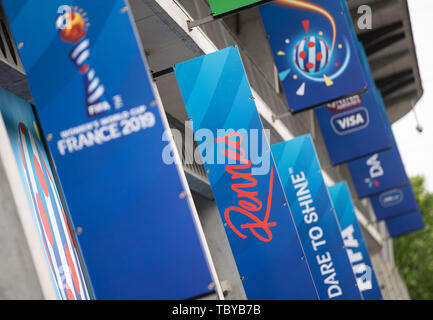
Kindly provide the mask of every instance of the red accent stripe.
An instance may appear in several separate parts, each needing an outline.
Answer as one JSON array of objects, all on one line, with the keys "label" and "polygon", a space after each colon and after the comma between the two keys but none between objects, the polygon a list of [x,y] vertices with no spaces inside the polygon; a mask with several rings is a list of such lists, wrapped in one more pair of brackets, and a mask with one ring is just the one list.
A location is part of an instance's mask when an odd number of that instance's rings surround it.
[{"label": "red accent stripe", "polygon": [[21,157],[23,163],[24,169],[26,169],[26,165],[24,156],[23,152],[22,145],[21,141],[19,141],[19,145]]},{"label": "red accent stripe", "polygon": [[77,290],[78,293],[81,294],[80,291],[79,283],[77,273],[69,251],[69,249],[65,242],[64,247],[66,254],[67,261],[71,272],[74,285]]},{"label": "red accent stripe", "polygon": [[33,160],[35,167],[37,176],[42,188],[46,198],[50,197],[49,196],[49,194],[46,181],[43,173],[42,168],[38,160],[35,155],[34,153],[33,156]]},{"label": "red accent stripe", "polygon": [[44,157],[40,157],[41,159],[47,174],[52,184],[53,182],[53,181],[49,172],[50,172],[48,169],[46,164],[43,158]]},{"label": "red accent stripe", "polygon": [[53,239],[52,235],[49,221],[43,204],[41,199],[38,192],[37,194],[36,192],[36,197],[39,214],[41,218],[43,226],[43,228],[51,244],[52,247],[53,245]]},{"label": "red accent stripe", "polygon": [[66,284],[66,288],[67,296],[68,300],[76,300],[70,288],[69,288],[68,284]]}]

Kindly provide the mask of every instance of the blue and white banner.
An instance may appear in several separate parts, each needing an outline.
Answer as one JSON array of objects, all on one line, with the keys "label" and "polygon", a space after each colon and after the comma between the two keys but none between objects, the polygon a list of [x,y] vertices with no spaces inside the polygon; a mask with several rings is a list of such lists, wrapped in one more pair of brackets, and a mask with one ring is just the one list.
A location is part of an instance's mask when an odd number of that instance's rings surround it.
[{"label": "blue and white banner", "polygon": [[[404,186],[410,183],[399,152],[397,144],[393,135],[391,126],[387,117],[384,104],[379,92],[376,90],[377,100],[384,119],[388,134],[392,139],[392,148],[381,152],[372,154],[348,163],[348,167],[350,172],[359,198],[371,196],[381,193],[388,190]],[[376,139],[376,137],[371,137],[371,139]]]},{"label": "blue and white banner", "polygon": [[75,246],[70,227],[68,224],[60,198],[57,186],[40,133],[31,105],[27,102],[0,87],[0,114],[3,118],[28,200],[33,216],[45,253],[58,298],[64,300],[88,300],[89,296],[81,265],[78,258],[78,252]]},{"label": "blue and white banner", "polygon": [[374,92],[369,90],[368,92],[352,96],[330,103],[325,106],[315,109],[318,121],[332,164],[336,165],[345,162],[356,159],[369,154],[382,151],[391,147],[392,142],[387,132],[382,115],[376,100],[376,96]]},{"label": "blue and white banner", "polygon": [[362,233],[361,227],[356,217],[355,210],[350,193],[349,189],[346,182],[342,182],[328,188],[340,225],[345,246],[355,274],[357,279],[358,288],[361,292],[365,300],[382,300],[381,292],[369,254],[367,246]]},{"label": "blue and white banner", "polygon": [[357,287],[356,281],[349,258],[345,249],[338,221],[332,205],[328,190],[323,178],[322,173],[312,139],[310,135],[304,135],[286,142],[276,144],[271,147],[280,178],[299,233],[320,299],[343,299],[348,300],[363,299]]},{"label": "blue and white banner", "polygon": [[[54,160],[74,228],[77,232],[78,242],[96,299],[187,299],[214,292],[215,285],[198,231],[191,200],[180,175],[182,168],[176,165],[163,163],[161,156],[168,143],[161,140],[166,127],[162,108],[157,102],[148,70],[136,37],[126,1],[120,0],[89,1],[83,0],[18,1],[5,0],[3,4],[15,39],[20,44],[19,51],[29,82],[43,130],[47,135],[48,145]],[[33,28],[38,32],[28,32]]]},{"label": "blue and white banner", "polygon": [[270,45],[279,74],[281,82],[288,100],[290,111],[297,112],[309,108],[319,106],[332,101],[367,90],[367,85],[361,67],[355,43],[353,37],[353,27],[345,17],[344,10],[340,1],[319,0],[278,0],[260,7],[263,23],[269,38]]},{"label": "blue and white banner", "polygon": [[406,213],[411,212],[418,210],[416,199],[411,186],[408,185],[403,187],[392,189],[381,193],[370,198],[372,206],[374,210],[377,220],[389,219]]},{"label": "blue and white banner", "polygon": [[425,226],[422,215],[420,211],[416,211],[402,215],[386,220],[386,224],[391,237],[396,237],[412,232],[419,230],[424,228]]},{"label": "blue and white banner", "polygon": [[175,73],[196,138],[205,137],[204,141],[198,142],[211,187],[223,221],[226,232],[248,299],[317,299],[317,293],[304,254],[278,175],[245,72],[238,49],[234,46],[225,49],[174,66]]}]

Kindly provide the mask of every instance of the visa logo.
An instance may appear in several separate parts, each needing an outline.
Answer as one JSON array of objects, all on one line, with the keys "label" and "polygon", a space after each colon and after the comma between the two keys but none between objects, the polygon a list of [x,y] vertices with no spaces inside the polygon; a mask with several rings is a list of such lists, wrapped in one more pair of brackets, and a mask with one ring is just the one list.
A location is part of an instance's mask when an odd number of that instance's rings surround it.
[{"label": "visa logo", "polygon": [[340,135],[344,135],[358,131],[363,129],[367,127],[369,123],[369,117],[368,110],[363,107],[341,113],[336,115],[331,118],[331,124],[336,134]]},{"label": "visa logo", "polygon": [[380,177],[384,175],[384,171],[381,165],[381,163],[379,159],[378,160],[379,154],[375,154],[369,158],[366,163],[370,168],[369,171],[370,178],[376,178]]},{"label": "visa logo", "polygon": [[381,204],[384,208],[398,205],[398,204],[402,203],[404,197],[403,193],[401,189],[395,189],[384,193],[380,195],[379,199]]}]

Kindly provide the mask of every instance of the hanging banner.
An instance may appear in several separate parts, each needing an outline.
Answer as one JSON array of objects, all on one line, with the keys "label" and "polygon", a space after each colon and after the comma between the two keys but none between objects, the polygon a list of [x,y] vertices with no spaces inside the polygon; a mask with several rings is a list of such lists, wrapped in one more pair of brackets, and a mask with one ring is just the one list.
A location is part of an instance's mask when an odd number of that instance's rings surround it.
[{"label": "hanging banner", "polygon": [[396,237],[412,232],[419,230],[424,228],[425,226],[422,215],[420,211],[416,211],[411,213],[410,213],[399,216],[386,220],[386,224],[391,237]]},{"label": "hanging banner", "polygon": [[[167,128],[162,108],[156,100],[149,74],[136,38],[125,0],[92,1],[78,0],[25,1],[5,0],[3,4],[22,58],[43,130],[47,135],[48,144],[55,163],[84,260],[96,299],[185,299],[203,295],[214,291],[213,279],[210,273],[196,222],[198,218],[190,205],[191,201],[180,174],[182,168],[162,162],[161,155],[168,144],[160,139]],[[37,28],[38,32],[29,32],[29,27]]]},{"label": "hanging banner", "polygon": [[372,206],[374,210],[377,220],[389,219],[406,213],[411,212],[418,210],[418,206],[411,185],[406,186],[394,189],[381,193],[370,198]]},{"label": "hanging banner", "polygon": [[88,300],[89,296],[75,245],[66,219],[56,183],[49,163],[47,153],[41,140],[39,131],[31,105],[25,101],[0,87],[0,114],[4,121],[19,170],[21,178],[33,216],[33,220],[37,226],[40,238],[46,255],[47,261],[57,293],[58,299],[69,300]]},{"label": "hanging banner", "polygon": [[346,251],[344,246],[340,228],[323,177],[312,139],[310,135],[304,135],[286,142],[279,143],[271,147],[279,175],[301,239],[320,299],[332,299],[357,300],[362,298],[356,284],[356,280]]},{"label": "hanging banner", "polygon": [[394,142],[392,149],[370,155],[348,163],[348,167],[350,172],[359,198],[362,198],[375,195],[391,189],[407,185],[409,181],[407,176],[396,145]]},{"label": "hanging banner", "polygon": [[383,118],[376,101],[376,97],[374,92],[369,91],[366,93],[352,96],[330,103],[325,106],[315,109],[318,121],[332,164],[335,165],[359,158],[363,156],[391,148],[392,142],[386,130]]},{"label": "hanging banner", "polygon": [[260,10],[265,29],[268,35],[270,44],[283,88],[288,99],[290,111],[295,112],[318,106],[356,94],[367,90],[367,84],[363,74],[355,43],[352,37],[353,29],[343,14],[344,10],[340,1],[318,0],[301,1],[295,0],[277,0],[272,3],[261,6]]},{"label": "hanging banner", "polygon": [[209,0],[209,4],[212,12],[212,15],[217,16],[223,14],[253,5],[254,5],[260,2],[265,2],[262,0],[235,0],[237,1],[229,0]]},{"label": "hanging banner", "polygon": [[357,280],[358,288],[361,292],[365,300],[382,300],[381,292],[370,257],[366,243],[363,236],[361,227],[356,217],[355,210],[350,193],[349,189],[346,182],[342,182],[328,188],[341,228],[343,240]]},{"label": "hanging banner", "polygon": [[[363,72],[367,81],[369,90],[363,94],[359,94],[335,101],[315,110],[320,128],[332,163],[335,165],[350,161],[364,156],[391,148],[392,144],[392,138],[387,129],[386,125],[387,118],[385,119],[376,93],[375,84],[368,62],[367,57],[361,44],[355,40],[355,46],[359,55]],[[347,16],[349,14],[344,0],[342,3]],[[355,33],[352,38],[356,39]]]},{"label": "hanging banner", "polygon": [[298,235],[279,178],[245,72],[238,49],[234,46],[174,66],[175,73],[196,138],[201,137],[202,141],[199,146],[212,190],[222,217],[227,235],[248,299],[317,299],[317,295]]},{"label": "hanging banner", "polygon": [[[387,129],[388,135],[392,137],[392,148],[384,151],[366,156],[348,163],[348,167],[350,172],[359,198],[361,198],[375,195],[391,189],[401,187],[409,184],[409,180],[399,152],[397,144],[393,135],[391,126],[387,117],[384,104],[379,92],[375,90],[380,109],[382,112],[382,118],[385,119],[385,125]],[[372,140],[377,137],[371,137]]]}]

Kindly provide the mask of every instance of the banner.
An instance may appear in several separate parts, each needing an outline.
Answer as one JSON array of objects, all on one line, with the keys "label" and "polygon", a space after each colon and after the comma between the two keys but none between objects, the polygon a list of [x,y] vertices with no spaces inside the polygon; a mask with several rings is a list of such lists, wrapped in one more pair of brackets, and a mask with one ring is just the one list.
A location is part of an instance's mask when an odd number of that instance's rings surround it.
[{"label": "banner", "polygon": [[365,300],[382,300],[381,292],[370,257],[366,243],[363,236],[361,227],[356,217],[355,210],[350,193],[349,189],[346,182],[342,182],[328,188],[341,228],[343,240],[357,280],[358,288],[361,292]]},{"label": "banner", "polygon": [[406,186],[394,189],[381,193],[370,198],[372,206],[374,210],[377,220],[382,220],[387,219],[418,210],[418,206],[411,185]]},{"label": "banner", "polygon": [[297,112],[309,108],[319,106],[355,94],[367,91],[367,84],[362,71],[361,64],[353,37],[353,27],[344,16],[344,10],[340,1],[318,0],[301,1],[293,0],[277,0],[272,3],[261,6],[260,10],[265,29],[268,35],[271,48],[279,74],[281,82],[288,100],[290,111]]},{"label": "banner", "polygon": [[[185,299],[200,296],[214,291],[213,282],[196,225],[197,218],[191,206],[192,201],[180,175],[182,168],[163,163],[161,156],[168,144],[161,139],[166,128],[162,108],[156,100],[149,74],[134,32],[126,4],[123,0],[90,1],[80,0],[21,1],[5,0],[3,4],[22,58],[43,130],[47,135],[48,144],[53,157],[96,299]],[[39,32],[28,32],[35,27]]]},{"label": "banner", "polygon": [[200,150],[217,205],[221,214],[225,229],[248,299],[317,299],[317,295],[298,235],[276,169],[265,134],[237,47],[229,47],[225,49],[174,66],[175,73]]},{"label": "banner", "polygon": [[[315,110],[322,133],[331,161],[334,165],[353,160],[369,154],[382,151],[391,148],[392,144],[392,140],[391,136],[387,130],[387,116],[383,114],[380,104],[382,101],[378,99],[376,86],[370,68],[369,63],[362,44],[355,40],[355,47],[357,50],[360,58],[362,70],[366,79],[369,90],[363,94],[359,94],[336,101],[328,104]],[[346,14],[346,18],[350,21],[350,16],[345,1],[341,1]],[[357,39],[353,29],[353,39]]]},{"label": "banner", "polygon": [[31,105],[25,101],[0,87],[0,113],[5,124],[27,197],[33,216],[33,220],[37,227],[40,239],[43,244],[47,260],[58,298],[64,300],[88,300],[89,296],[78,256],[63,209],[56,184],[40,134]]},{"label": "banner", "polygon": [[386,224],[391,237],[396,237],[412,232],[422,229],[425,227],[422,215],[420,211],[416,211],[414,212],[399,216],[386,220]]},{"label": "banner", "polygon": [[216,16],[227,13],[233,11],[262,2],[264,1],[262,0],[235,0],[237,1],[229,0],[209,0],[209,4],[212,12],[212,15]]},{"label": "banner", "polygon": [[276,144],[271,147],[279,175],[301,239],[320,299],[363,299],[356,285],[356,280],[346,251],[344,246],[340,228],[323,177],[312,139],[310,135],[304,135],[286,142]]},{"label": "banner", "polygon": [[325,106],[315,109],[318,121],[332,164],[335,165],[359,158],[363,156],[390,148],[392,144],[392,142],[386,130],[382,114],[377,103],[375,93],[370,91],[366,93],[352,96],[330,103]]},{"label": "banner", "polygon": [[[407,185],[409,182],[398,148],[397,144],[393,135],[391,126],[387,117],[384,104],[380,94],[377,90],[377,99],[380,103],[379,105],[383,115],[388,133],[392,138],[392,148],[384,151],[366,156],[348,163],[348,167],[352,177],[359,198],[361,198],[375,195],[391,189]],[[371,137],[372,140],[378,137]]]}]

